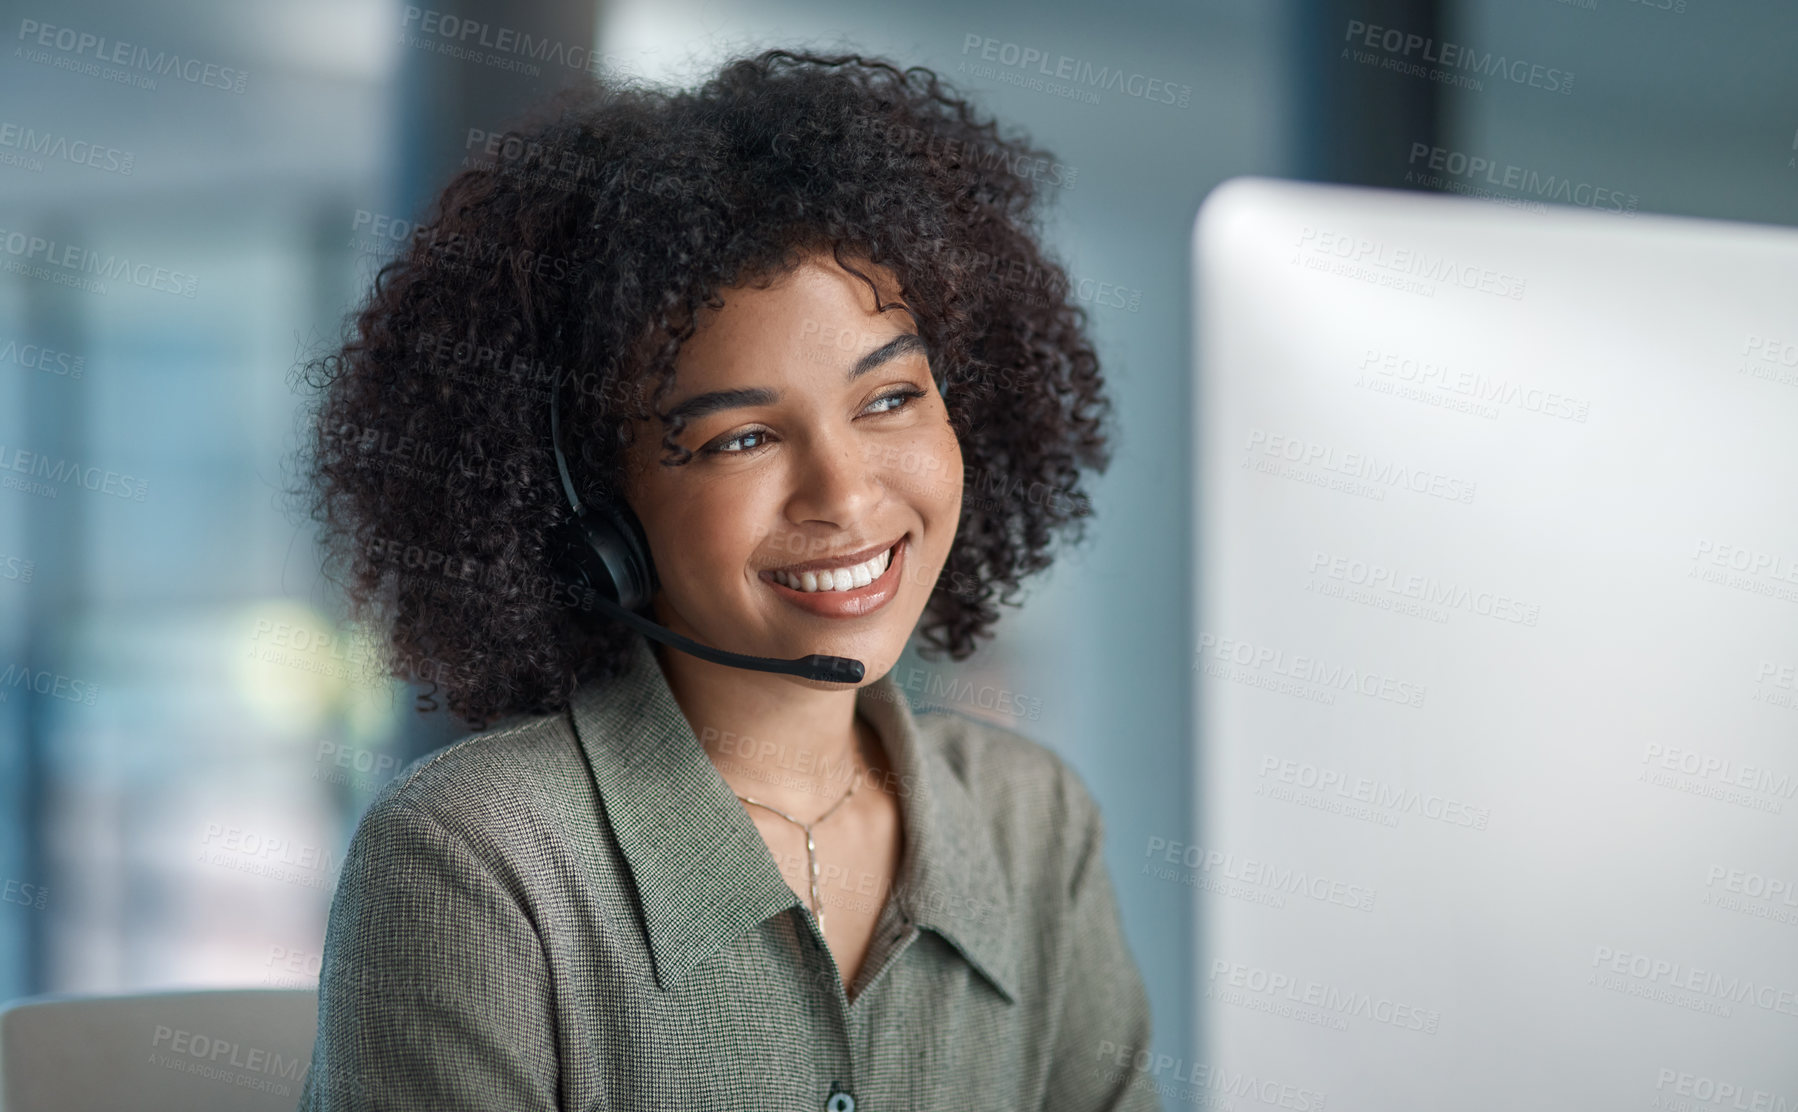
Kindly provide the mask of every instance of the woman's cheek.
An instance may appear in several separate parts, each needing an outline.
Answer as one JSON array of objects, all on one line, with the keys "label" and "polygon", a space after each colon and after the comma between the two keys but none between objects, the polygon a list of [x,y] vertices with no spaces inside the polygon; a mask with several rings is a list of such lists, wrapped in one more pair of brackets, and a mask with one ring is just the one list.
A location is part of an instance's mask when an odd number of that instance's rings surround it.
[{"label": "woman's cheek", "polygon": [[940,461],[938,494],[944,511],[953,521],[958,518],[964,483],[964,463],[959,443],[952,430],[945,425],[935,457]]},{"label": "woman's cheek", "polygon": [[864,446],[864,462],[882,476],[882,482],[888,489],[900,491],[913,498],[923,501],[936,501],[944,497],[949,484],[959,478],[959,467],[951,460],[945,458],[936,442],[918,440],[902,442],[885,441],[872,441]]}]

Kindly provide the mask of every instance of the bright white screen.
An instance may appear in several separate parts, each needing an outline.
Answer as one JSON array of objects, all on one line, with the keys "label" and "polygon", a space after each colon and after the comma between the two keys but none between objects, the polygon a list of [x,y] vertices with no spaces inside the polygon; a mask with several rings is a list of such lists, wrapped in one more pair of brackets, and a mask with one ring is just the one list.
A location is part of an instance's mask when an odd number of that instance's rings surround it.
[{"label": "bright white screen", "polygon": [[1199,1106],[1388,1109],[1798,1109],[1798,232],[1783,228],[1564,209],[1529,213],[1475,200],[1239,178],[1208,197],[1195,228],[1198,476],[1195,680],[1200,812],[1197,844],[1161,847],[1148,860],[1195,888],[1201,930],[1197,991],[1206,1045],[1161,1076]]}]

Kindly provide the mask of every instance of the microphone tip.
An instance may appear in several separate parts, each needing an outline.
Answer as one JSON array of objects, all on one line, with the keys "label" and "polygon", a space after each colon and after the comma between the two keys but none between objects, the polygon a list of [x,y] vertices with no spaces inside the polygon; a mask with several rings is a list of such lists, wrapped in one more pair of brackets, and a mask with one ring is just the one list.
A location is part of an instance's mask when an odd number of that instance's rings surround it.
[{"label": "microphone tip", "polygon": [[805,659],[814,678],[829,682],[848,683],[859,683],[865,675],[865,667],[859,660],[815,654]]}]

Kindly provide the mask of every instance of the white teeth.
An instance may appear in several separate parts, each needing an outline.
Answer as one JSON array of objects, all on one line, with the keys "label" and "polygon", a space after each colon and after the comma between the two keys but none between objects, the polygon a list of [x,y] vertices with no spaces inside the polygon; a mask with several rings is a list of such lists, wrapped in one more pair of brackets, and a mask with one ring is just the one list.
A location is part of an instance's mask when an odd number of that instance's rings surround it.
[{"label": "white teeth", "polygon": [[875,557],[858,565],[815,573],[809,571],[795,575],[781,571],[773,572],[773,579],[792,589],[810,593],[825,591],[843,591],[865,587],[887,570],[894,549],[890,548]]}]

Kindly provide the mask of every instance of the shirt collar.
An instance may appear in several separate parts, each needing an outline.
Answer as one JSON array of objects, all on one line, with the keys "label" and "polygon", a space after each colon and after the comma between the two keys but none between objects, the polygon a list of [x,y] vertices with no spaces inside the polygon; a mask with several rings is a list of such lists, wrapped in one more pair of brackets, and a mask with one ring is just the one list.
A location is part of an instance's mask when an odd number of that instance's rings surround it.
[{"label": "shirt collar", "polygon": [[[628,863],[641,902],[658,983],[665,991],[750,927],[802,902],[784,880],[761,834],[711,761],[676,703],[648,641],[637,637],[627,672],[611,681],[582,685],[570,702],[578,741],[594,776],[615,839]],[[890,760],[906,843],[893,893],[905,918],[942,936],[1010,1001],[1016,1001],[1017,964],[1010,891],[999,867],[986,818],[940,750],[922,735],[891,672],[857,691],[856,710],[878,733]]]}]

